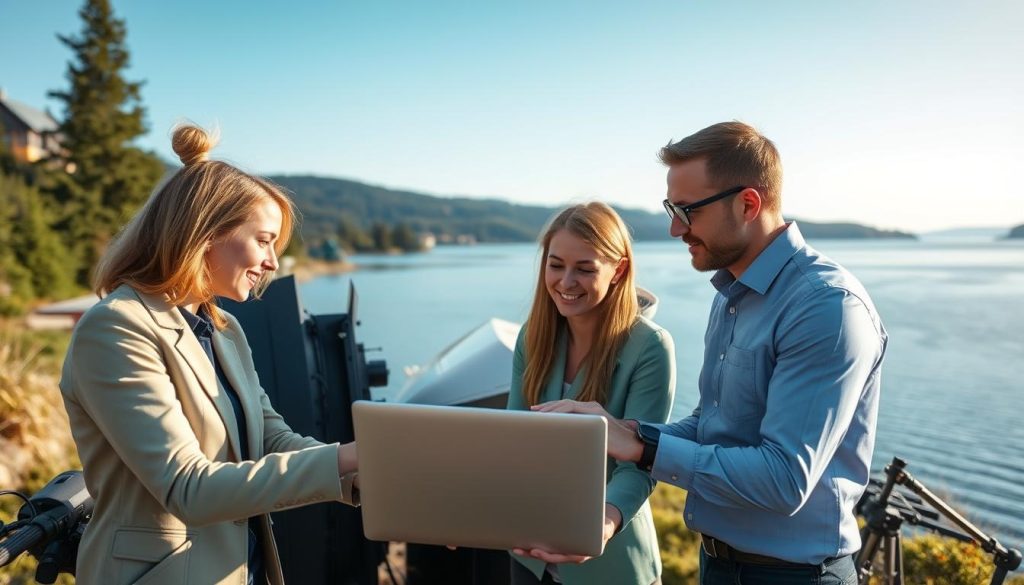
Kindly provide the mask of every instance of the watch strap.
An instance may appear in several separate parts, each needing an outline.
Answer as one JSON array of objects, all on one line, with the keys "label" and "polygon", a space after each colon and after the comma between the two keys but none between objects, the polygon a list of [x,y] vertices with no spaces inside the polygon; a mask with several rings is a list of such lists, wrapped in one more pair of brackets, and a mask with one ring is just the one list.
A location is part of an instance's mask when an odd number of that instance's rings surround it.
[{"label": "watch strap", "polygon": [[652,434],[643,432],[646,423],[638,422],[637,429],[637,436],[642,444],[643,449],[640,458],[636,464],[638,468],[649,472],[652,470],[655,459],[658,446],[658,437],[659,433]]}]

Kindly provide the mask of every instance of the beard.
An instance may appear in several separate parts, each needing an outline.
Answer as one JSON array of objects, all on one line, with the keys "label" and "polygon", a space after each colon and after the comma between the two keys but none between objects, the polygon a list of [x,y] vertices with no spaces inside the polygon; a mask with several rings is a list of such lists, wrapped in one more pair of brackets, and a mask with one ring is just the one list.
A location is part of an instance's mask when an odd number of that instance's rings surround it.
[{"label": "beard", "polygon": [[740,234],[738,230],[738,222],[730,215],[726,225],[719,233],[720,237],[716,241],[711,243],[701,239],[687,236],[682,238],[686,244],[699,246],[692,254],[691,263],[695,269],[702,272],[715,271],[726,268],[735,264],[742,258],[748,248],[748,243]]},{"label": "beard", "polygon": [[695,269],[702,272],[715,271],[726,268],[738,262],[744,254],[747,246],[738,242],[710,245],[703,241],[696,240],[687,244],[696,243],[699,247],[692,256],[691,263]]}]

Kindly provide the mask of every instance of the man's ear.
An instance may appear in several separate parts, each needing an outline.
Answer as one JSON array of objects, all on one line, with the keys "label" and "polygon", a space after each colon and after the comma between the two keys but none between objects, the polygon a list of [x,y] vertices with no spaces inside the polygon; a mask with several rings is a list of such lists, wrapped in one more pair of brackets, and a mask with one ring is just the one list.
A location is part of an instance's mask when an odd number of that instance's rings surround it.
[{"label": "man's ear", "polygon": [[749,186],[738,194],[737,199],[741,201],[743,206],[743,217],[744,221],[749,223],[758,217],[763,208],[763,201],[762,196],[758,189]]}]

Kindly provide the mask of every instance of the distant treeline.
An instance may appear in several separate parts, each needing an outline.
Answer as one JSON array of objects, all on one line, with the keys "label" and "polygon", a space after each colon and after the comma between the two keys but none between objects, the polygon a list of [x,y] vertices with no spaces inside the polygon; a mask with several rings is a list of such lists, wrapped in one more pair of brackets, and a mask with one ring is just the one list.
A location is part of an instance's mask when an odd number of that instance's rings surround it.
[{"label": "distant treeline", "polygon": [[[492,199],[446,198],[373,186],[351,180],[310,176],[281,175],[270,178],[292,192],[298,208],[303,214],[302,235],[309,246],[332,238],[350,250],[359,250],[371,241],[370,230],[376,225],[402,226],[418,233],[432,233],[440,243],[462,241],[491,242],[522,242],[535,240],[543,226],[559,208],[523,205]],[[888,231],[851,223],[817,223],[800,221],[801,229],[806,238],[915,238],[911,233]],[[663,240],[668,237],[668,219],[664,214],[618,207],[618,211],[629,226],[636,241]]]},{"label": "distant treeline", "polygon": [[400,221],[390,225],[380,221],[374,222],[366,231],[350,214],[344,214],[336,225],[333,233],[325,231],[323,235],[312,238],[294,238],[288,252],[299,255],[308,254],[313,257],[331,261],[343,260],[345,253],[356,252],[389,252],[393,251],[408,252],[422,251],[430,245],[406,223]]},{"label": "distant treeline", "polygon": [[1013,227],[1007,235],[1007,238],[1014,239],[1024,239],[1024,224]]}]

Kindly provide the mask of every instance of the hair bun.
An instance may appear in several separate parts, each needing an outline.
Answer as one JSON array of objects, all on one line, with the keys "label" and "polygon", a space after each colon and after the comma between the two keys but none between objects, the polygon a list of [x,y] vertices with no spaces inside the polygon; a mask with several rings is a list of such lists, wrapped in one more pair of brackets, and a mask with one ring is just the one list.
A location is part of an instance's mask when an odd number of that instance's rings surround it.
[{"label": "hair bun", "polygon": [[208,160],[210,151],[216,144],[217,138],[198,126],[190,123],[179,125],[173,130],[172,139],[172,147],[182,163],[187,166]]}]

